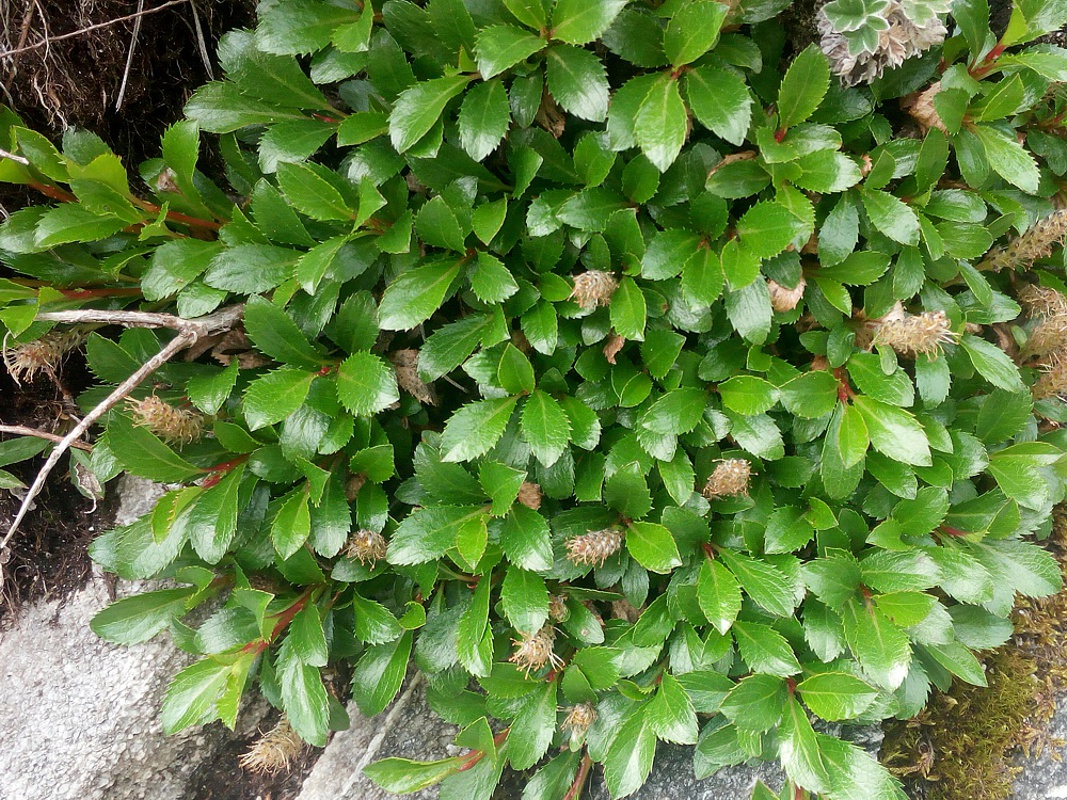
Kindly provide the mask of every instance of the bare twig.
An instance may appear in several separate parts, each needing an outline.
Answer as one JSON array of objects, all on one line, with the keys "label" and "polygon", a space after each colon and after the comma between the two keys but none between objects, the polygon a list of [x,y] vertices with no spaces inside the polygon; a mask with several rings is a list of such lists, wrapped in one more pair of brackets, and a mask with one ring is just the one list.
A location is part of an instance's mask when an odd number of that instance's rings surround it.
[{"label": "bare twig", "polygon": [[190,4],[200,57],[205,68],[206,73],[209,80],[215,79],[210,57],[200,18],[196,0],[190,0]]},{"label": "bare twig", "polygon": [[9,152],[0,148],[0,158],[7,159],[26,166],[30,163],[28,159]]},{"label": "bare twig", "polygon": [[[23,499],[18,512],[0,546],[0,552],[6,546],[27,514],[34,499],[42,489],[48,476],[66,450],[82,437],[90,427],[121,401],[146,378],[179,352],[195,343],[199,338],[232,328],[244,312],[242,305],[228,307],[207,316],[189,320],[171,315],[124,311],[105,311],[89,309],[61,312],[43,312],[36,319],[61,322],[101,322],[141,327],[172,328],[179,334],[129,377],[78,423],[59,443],[49,455]],[[4,580],[0,571],[0,586]]]},{"label": "bare twig", "polygon": [[169,0],[160,6],[85,27],[75,31],[49,38],[39,42],[12,50],[0,52],[0,58],[6,58],[48,46],[56,42],[88,33],[100,29],[141,17],[156,13],[165,9],[190,2],[190,0]]},{"label": "bare twig", "polygon": [[[0,433],[12,435],[27,436],[43,439],[58,443],[62,442],[64,438],[59,435],[20,425],[10,425],[0,424]],[[79,441],[71,443],[71,447],[89,452],[92,452],[92,445]]]},{"label": "bare twig", "polygon": [[115,110],[120,111],[122,107],[135,52],[138,38],[144,13],[144,0],[138,0],[137,12],[131,36],[131,40],[123,75],[115,105]]}]

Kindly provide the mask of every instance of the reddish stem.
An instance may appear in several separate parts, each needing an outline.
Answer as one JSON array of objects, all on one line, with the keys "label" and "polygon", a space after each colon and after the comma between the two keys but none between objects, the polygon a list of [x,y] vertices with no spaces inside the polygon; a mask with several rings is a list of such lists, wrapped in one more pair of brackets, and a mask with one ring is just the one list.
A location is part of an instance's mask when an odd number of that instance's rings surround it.
[{"label": "reddish stem", "polygon": [[577,800],[580,796],[591,769],[592,761],[587,753],[583,753],[580,767],[578,773],[563,800]]},{"label": "reddish stem", "polygon": [[943,525],[938,528],[939,532],[952,537],[961,537],[969,535],[971,534],[969,532],[948,526]]},{"label": "reddish stem", "polygon": [[[168,211],[167,216],[168,220],[193,227],[197,227],[208,230],[217,231],[221,228],[221,223],[214,221],[197,218],[175,211]],[[26,184],[46,196],[61,202],[73,202],[77,200],[76,196],[56,186],[34,182]],[[134,202],[147,212],[157,214],[161,211],[161,207],[153,203],[135,198]]]},{"label": "reddish stem", "polygon": [[142,294],[141,289],[132,287],[130,288],[106,288],[92,289],[70,290],[59,290],[63,296],[72,299],[89,299],[98,297],[121,296],[138,296]]},{"label": "reddish stem", "polygon": [[[466,771],[472,768],[482,760],[486,756],[486,751],[476,750],[471,753],[468,758],[456,771],[461,772]],[[510,727],[505,729],[495,736],[493,740],[494,744],[498,747],[504,742],[510,731]]]},{"label": "reddish stem", "polygon": [[258,654],[267,649],[270,645],[292,621],[295,617],[309,602],[316,587],[308,587],[290,606],[277,614],[272,615],[277,621],[269,637],[250,642],[243,647],[241,652],[252,652]]}]

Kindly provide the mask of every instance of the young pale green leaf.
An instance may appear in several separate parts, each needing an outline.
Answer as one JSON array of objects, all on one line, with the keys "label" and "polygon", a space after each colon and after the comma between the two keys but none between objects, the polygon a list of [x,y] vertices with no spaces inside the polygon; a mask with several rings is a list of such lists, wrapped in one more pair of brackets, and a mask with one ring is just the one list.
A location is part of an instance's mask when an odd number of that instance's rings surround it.
[{"label": "young pale green leaf", "polygon": [[767,381],[755,376],[741,375],[734,377],[719,385],[718,390],[724,406],[738,413],[748,416],[761,414],[767,411],[777,403],[779,398],[779,390]]},{"label": "young pale green leaf", "polygon": [[1010,134],[999,126],[989,125],[975,125],[971,129],[983,146],[990,167],[1009,183],[1028,193],[1037,193],[1040,180],[1040,173],[1033,157],[1018,141],[1013,130]]},{"label": "young pale green leaf", "polygon": [[168,687],[162,706],[161,716],[164,732],[169,735],[194,725],[205,724],[217,717],[216,702],[224,689],[231,671],[231,666],[210,657],[198,660],[178,673]]},{"label": "young pale green leaf", "polygon": [[620,798],[633,793],[644,784],[652,768],[656,746],[656,736],[645,713],[639,710],[632,714],[620,728],[607,752],[604,762],[605,782],[612,797]]},{"label": "young pale green leaf", "polygon": [[861,195],[865,211],[875,227],[890,238],[902,244],[914,246],[918,245],[920,228],[917,215],[907,204],[895,196],[883,191],[867,189]]},{"label": "young pale green leaf", "polygon": [[481,506],[435,506],[415,510],[400,523],[389,542],[388,561],[394,564],[419,564],[439,558],[449,548],[455,544],[458,531],[463,525],[485,513]]},{"label": "young pale green leaf", "polygon": [[290,203],[299,211],[314,219],[328,221],[332,220],[345,221],[353,219],[355,211],[339,184],[341,179],[335,173],[317,164],[307,163],[283,163],[278,165],[277,175],[279,186]]},{"label": "young pale green leaf", "polygon": [[398,794],[412,793],[433,786],[458,770],[466,759],[462,756],[453,757],[431,762],[416,761],[404,758],[392,757],[373,762],[363,768],[363,773],[376,784],[387,791]]}]

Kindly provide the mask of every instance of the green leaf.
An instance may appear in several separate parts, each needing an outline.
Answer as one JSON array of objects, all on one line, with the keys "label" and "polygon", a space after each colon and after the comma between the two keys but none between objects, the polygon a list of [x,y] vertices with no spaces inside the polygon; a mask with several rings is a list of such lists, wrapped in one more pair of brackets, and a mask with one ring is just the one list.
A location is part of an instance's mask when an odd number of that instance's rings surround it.
[{"label": "green leaf", "polygon": [[830,69],[825,55],[817,46],[811,45],[800,53],[789,67],[782,81],[778,97],[779,126],[786,129],[805,121],[812,115],[822,102],[830,86]]},{"label": "green leaf", "polygon": [[306,542],[310,534],[311,522],[308,493],[298,488],[286,497],[271,525],[271,538],[275,548],[283,560],[292,557]]},{"label": "green leaf", "polygon": [[794,695],[788,699],[779,730],[779,756],[786,773],[795,785],[802,786],[813,792],[824,793],[830,790],[830,779],[820,753],[818,740],[810,721]]},{"label": "green leaf", "polygon": [[380,787],[392,793],[401,794],[416,792],[434,785],[456,772],[466,759],[462,755],[436,761],[426,762],[394,757],[383,759],[370,764],[363,768],[363,773]]},{"label": "green leaf", "polygon": [[676,567],[681,566],[682,562],[673,536],[669,530],[662,525],[646,522],[633,522],[628,529],[625,538],[627,549],[636,561],[650,571],[665,575]]},{"label": "green leaf", "polygon": [[323,365],[325,359],[319,348],[308,341],[289,315],[269,301],[254,295],[245,305],[244,318],[245,329],[252,341],[260,350],[278,361],[305,369],[315,369]]},{"label": "green leaf", "polygon": [[634,462],[620,467],[607,477],[604,489],[604,502],[630,519],[640,519],[647,515],[652,507],[652,497],[646,481],[638,463]]},{"label": "green leaf", "polygon": [[395,564],[419,564],[439,558],[446,550],[454,545],[458,531],[463,525],[485,513],[483,507],[461,506],[435,506],[416,509],[400,523],[390,540],[388,555],[389,562]]},{"label": "green leaf", "polygon": [[202,470],[182,458],[147,429],[135,425],[126,417],[115,413],[108,425],[109,441],[122,443],[112,451],[120,466],[133,474],[159,482],[175,483],[182,482],[203,474]]},{"label": "green leaf", "polygon": [[399,400],[399,392],[394,369],[380,357],[366,352],[357,352],[348,357],[338,368],[337,379],[337,397],[347,409],[357,416],[373,416]]},{"label": "green leaf", "polygon": [[485,80],[491,79],[546,47],[545,40],[520,28],[509,25],[494,25],[482,29],[477,36],[477,60],[479,71]]},{"label": "green leaf", "polygon": [[547,26],[548,18],[545,3],[541,0],[503,0],[504,6],[514,15],[517,20],[526,25],[537,30]]},{"label": "green leaf", "polygon": [[486,454],[504,434],[518,398],[514,397],[476,401],[462,406],[449,420],[445,427],[441,441],[442,460],[453,462],[470,460]]},{"label": "green leaf", "polygon": [[609,94],[609,87],[604,66],[595,53],[568,45],[556,45],[546,50],[547,78],[549,91],[562,108],[577,117],[593,122],[603,122],[607,117]]},{"label": "green leaf", "polygon": [[612,798],[624,797],[638,790],[646,781],[651,771],[656,747],[656,736],[645,714],[638,711],[631,714],[624,724],[618,729],[604,760],[604,779]]},{"label": "green leaf", "polygon": [[243,397],[243,412],[250,430],[256,430],[281,421],[297,410],[302,405],[308,394],[312,382],[316,377],[315,373],[289,368],[282,368],[269,373],[257,379],[250,384]]},{"label": "green leaf", "polygon": [[758,258],[765,259],[782,252],[792,241],[795,234],[795,218],[787,208],[779,202],[765,201],[756,204],[747,211],[737,223],[737,231],[744,246]]},{"label": "green leaf", "polygon": [[658,434],[669,435],[678,435],[690,432],[698,425],[703,416],[707,403],[707,394],[704,390],[691,387],[670,390],[652,404],[641,418],[641,426]]},{"label": "green leaf", "polygon": [[161,719],[164,732],[171,735],[194,725],[204,724],[216,718],[216,701],[224,689],[231,670],[229,665],[208,657],[197,661],[179,672],[169,685],[162,704]]},{"label": "green leaf", "polygon": [[290,277],[299,255],[296,251],[285,248],[255,244],[242,244],[225,249],[214,258],[204,278],[204,282],[213,288],[247,294],[265,292],[273,289]]},{"label": "green leaf", "polygon": [[722,549],[718,554],[752,600],[776,616],[791,617],[798,602],[792,584],[786,575],[778,569],[765,561],[743,554]]},{"label": "green leaf", "polygon": [[109,237],[117,233],[128,225],[126,221],[114,216],[101,216],[84,209],[81,205],[70,203],[46,211],[37,225],[34,241],[35,247],[42,250],[73,242],[90,242]]},{"label": "green leaf", "polygon": [[379,324],[383,330],[410,330],[429,318],[442,304],[464,263],[463,259],[455,260],[450,259],[430,263],[403,273],[387,286],[379,307]]},{"label": "green leaf", "polygon": [[998,126],[988,125],[974,125],[970,129],[979,139],[985,151],[989,166],[1006,181],[1024,191],[1033,194],[1037,192],[1041,174],[1033,157],[1019,142],[1014,133],[1009,133]]},{"label": "green leaf", "polygon": [[724,268],[717,253],[711,247],[702,247],[686,259],[682,267],[682,280],[681,285],[683,294],[695,304],[704,305],[711,305],[722,295],[724,284]]},{"label": "green leaf", "polygon": [[481,161],[495,149],[507,132],[511,117],[507,95],[501,80],[492,80],[477,85],[466,94],[459,113],[460,143],[464,150],[476,161]]},{"label": "green leaf", "polygon": [[328,221],[332,220],[347,221],[354,218],[355,213],[339,184],[341,179],[337,174],[320,165],[309,162],[304,163],[283,163],[278,165],[277,175],[279,186],[290,203],[298,210],[313,219]]},{"label": "green leaf", "polygon": [[369,647],[356,665],[352,681],[353,696],[362,714],[369,717],[378,714],[389,704],[399,691],[404,679],[411,653],[412,643],[412,632],[408,631],[390,643]]},{"label": "green leaf", "polygon": [[701,610],[710,623],[723,635],[728,632],[741,608],[742,599],[739,585],[733,574],[718,561],[705,560],[701,565],[697,587],[697,597]]},{"label": "green leaf", "polygon": [[734,723],[739,728],[746,731],[761,732],[769,730],[779,723],[787,698],[785,682],[780,678],[767,674],[753,674],[740,680],[722,702],[720,709],[723,715]]},{"label": "green leaf", "polygon": [[740,652],[742,658],[753,672],[784,677],[796,674],[802,670],[787,640],[771,626],[760,623],[736,620],[732,628],[732,632]]},{"label": "green leaf", "polygon": [[509,567],[501,588],[501,600],[505,616],[515,629],[520,633],[532,634],[540,630],[548,620],[549,608],[549,597],[543,577],[523,569],[512,566]]},{"label": "green leaf", "polygon": [[565,452],[570,440],[570,424],[569,419],[558,402],[544,391],[538,390],[530,395],[524,406],[521,418],[521,427],[524,438],[538,460],[546,467],[552,466]]},{"label": "green leaf", "polygon": [[903,201],[888,192],[866,189],[861,194],[864,208],[873,225],[886,236],[902,244],[917,246],[919,242],[919,220],[914,211]]},{"label": "green leaf", "polygon": [[950,672],[973,686],[986,687],[987,683],[984,666],[967,647],[956,641],[940,644],[930,644],[923,646],[933,659]]},{"label": "green leaf", "polygon": [[854,406],[859,412],[867,428],[871,444],[881,453],[896,461],[917,466],[930,466],[932,462],[927,436],[912,414],[904,410],[866,396],[855,396],[853,400]]},{"label": "green leaf", "polygon": [[702,66],[687,72],[684,78],[686,95],[692,112],[700,123],[731,144],[739,145],[743,142],[748,131],[751,119],[752,99],[745,81],[737,73],[713,66]]},{"label": "green leaf", "polygon": [[698,722],[692,700],[676,678],[668,672],[664,672],[661,678],[659,688],[646,708],[645,714],[648,722],[658,739],[678,744],[695,744],[698,736]]},{"label": "green leaf", "polygon": [[666,171],[677,157],[685,141],[687,130],[687,113],[678,88],[678,82],[669,76],[663,76],[649,91],[639,109],[635,123],[635,132],[638,144],[645,155],[661,172]]},{"label": "green leaf", "polygon": [[626,339],[639,341],[643,340],[647,316],[646,300],[643,293],[632,278],[624,277],[611,298],[610,309],[610,317],[612,325],[617,333]]},{"label": "green leaf", "polygon": [[536,384],[534,369],[527,356],[512,344],[508,342],[501,357],[497,371],[497,378],[501,387],[511,394],[528,394],[534,391]]},{"label": "green leaf", "polygon": [[764,379],[755,376],[741,375],[734,377],[719,385],[718,390],[724,406],[742,415],[751,416],[761,414],[767,411],[777,403],[779,396],[778,389]]},{"label": "green leaf", "polygon": [[838,382],[828,370],[814,370],[802,374],[782,385],[780,389],[780,398],[784,407],[791,413],[804,418],[816,419],[832,412],[838,403]]},{"label": "green leaf", "polygon": [[842,613],[845,639],[850,649],[864,671],[875,684],[891,691],[899,687],[907,675],[911,661],[911,648],[906,635],[875,607],[856,599],[850,599],[844,606]]},{"label": "green leaf", "polygon": [[1008,355],[1001,349],[995,345],[971,334],[966,334],[961,339],[960,344],[967,353],[978,372],[997,388],[1010,392],[1021,392],[1024,387],[1017,367]]},{"label": "green leaf", "polygon": [[466,252],[465,235],[453,211],[443,196],[436,196],[421,207],[415,219],[415,229],[419,238],[429,245],[462,253]]},{"label": "green leaf", "polygon": [[546,572],[551,569],[554,561],[548,521],[536,511],[520,504],[512,507],[504,521],[500,536],[501,546],[509,560],[514,564],[527,570],[535,572]]},{"label": "green leaf", "polygon": [[517,715],[512,723],[507,752],[510,763],[516,769],[528,769],[538,762],[547,751],[551,743],[556,726],[557,685],[555,680],[547,682],[532,693],[521,706]]},{"label": "green leaf", "polygon": [[119,644],[129,645],[147,641],[166,629],[176,619],[185,613],[190,598],[196,591],[194,587],[157,590],[135,595],[116,601],[97,613],[90,622],[91,629],[102,639]]},{"label": "green leaf", "polygon": [[804,702],[817,716],[829,721],[853,719],[868,709],[880,694],[877,690],[850,674],[839,672],[827,672],[814,675],[798,684],[797,689]]},{"label": "green leaf", "polygon": [[428,133],[438,120],[448,102],[462,92],[471,80],[466,76],[454,76],[429,80],[418,83],[406,90],[397,98],[389,118],[390,141],[395,149],[401,153],[406,152]]},{"label": "green leaf", "polygon": [[584,45],[597,39],[606,31],[629,0],[557,0],[552,16],[552,24],[551,35],[553,39],[576,45]]},{"label": "green leaf", "polygon": [[715,45],[719,37],[719,33],[728,12],[727,6],[708,0],[690,0],[675,11],[668,24],[664,36],[664,51],[671,64],[676,67],[685,65],[695,61]]}]

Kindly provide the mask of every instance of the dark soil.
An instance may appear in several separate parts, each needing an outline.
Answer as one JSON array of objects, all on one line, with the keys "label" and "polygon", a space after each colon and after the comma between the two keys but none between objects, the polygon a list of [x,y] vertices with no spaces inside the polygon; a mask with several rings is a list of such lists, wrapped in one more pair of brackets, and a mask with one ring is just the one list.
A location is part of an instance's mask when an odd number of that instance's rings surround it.
[{"label": "dark soil", "polygon": [[[96,533],[108,526],[113,516],[112,502],[106,500],[96,506],[73,487],[64,461],[53,472],[30,512],[10,543],[6,555],[9,560],[3,567],[5,579],[0,597],[0,629],[11,622],[21,605],[40,599],[63,599],[86,583],[91,573],[91,563],[86,548]],[[75,356],[69,360],[58,375],[60,386],[43,376],[22,387],[17,386],[4,369],[0,369],[0,423],[23,426],[62,435],[69,424],[69,397],[88,386],[89,377],[83,361]],[[0,536],[5,535],[21,504],[20,499],[7,491],[0,491]],[[29,486],[43,462],[41,456],[5,468]]]},{"label": "dark soil", "polygon": [[[212,77],[220,78],[214,59],[218,36],[227,31],[253,23],[254,0],[195,0],[143,15],[134,39],[135,20],[125,21],[59,40],[61,36],[138,12],[138,0],[7,0],[0,5],[0,52],[44,45],[0,59],[3,101],[23,116],[28,126],[53,135],[70,126],[86,128],[103,137],[133,168],[143,159],[158,155],[158,139],[165,127],[181,118],[181,109],[191,92]],[[165,0],[143,0],[145,12],[164,5]],[[127,78],[121,108],[115,109],[125,74]],[[127,74],[127,62],[132,46],[133,54]]]}]

